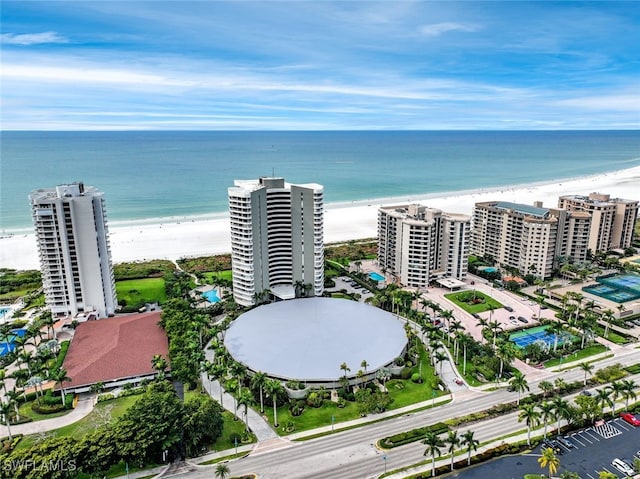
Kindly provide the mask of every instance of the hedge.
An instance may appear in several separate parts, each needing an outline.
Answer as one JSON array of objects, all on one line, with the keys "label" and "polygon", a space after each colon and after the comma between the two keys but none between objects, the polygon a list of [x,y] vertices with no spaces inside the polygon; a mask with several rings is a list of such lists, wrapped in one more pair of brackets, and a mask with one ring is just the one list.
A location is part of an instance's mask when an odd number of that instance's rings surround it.
[{"label": "hedge", "polygon": [[393,448],[423,439],[428,431],[438,435],[449,431],[449,426],[443,422],[439,422],[434,424],[389,436],[380,440],[380,445],[384,448],[388,449]]}]

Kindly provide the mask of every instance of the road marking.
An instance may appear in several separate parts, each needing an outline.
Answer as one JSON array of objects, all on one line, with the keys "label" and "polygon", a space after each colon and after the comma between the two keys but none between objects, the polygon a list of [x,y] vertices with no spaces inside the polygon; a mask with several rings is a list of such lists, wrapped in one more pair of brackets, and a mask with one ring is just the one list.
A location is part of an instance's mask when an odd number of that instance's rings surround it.
[{"label": "road marking", "polygon": [[[582,446],[585,446],[586,448],[586,444],[582,443],[576,436],[579,434],[577,433],[573,433],[571,436],[571,437],[574,441],[578,443]],[[580,436],[579,435],[580,439],[584,439]]]}]

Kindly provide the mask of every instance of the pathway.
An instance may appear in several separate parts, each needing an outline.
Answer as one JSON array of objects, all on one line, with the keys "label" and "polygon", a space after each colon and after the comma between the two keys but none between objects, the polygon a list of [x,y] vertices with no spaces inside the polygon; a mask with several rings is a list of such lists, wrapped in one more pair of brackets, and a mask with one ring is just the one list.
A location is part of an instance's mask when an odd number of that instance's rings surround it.
[{"label": "pathway", "polygon": [[41,433],[57,429],[71,424],[76,422],[90,414],[93,409],[95,402],[95,397],[92,395],[83,395],[78,402],[76,408],[69,413],[65,415],[54,418],[37,421],[16,425],[11,427],[11,432],[13,435],[18,434],[28,435]]}]

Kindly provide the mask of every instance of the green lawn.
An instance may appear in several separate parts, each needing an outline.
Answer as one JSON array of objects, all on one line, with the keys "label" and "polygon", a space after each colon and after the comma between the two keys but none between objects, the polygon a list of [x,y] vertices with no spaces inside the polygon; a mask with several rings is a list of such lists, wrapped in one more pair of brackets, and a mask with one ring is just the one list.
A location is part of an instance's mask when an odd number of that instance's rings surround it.
[{"label": "green lawn", "polygon": [[162,303],[166,300],[165,281],[161,278],[147,278],[145,279],[125,280],[116,282],[116,292],[119,301],[124,300],[127,306],[142,306],[146,303],[154,303],[152,302]]},{"label": "green lawn", "polygon": [[35,421],[45,420],[57,417],[63,416],[71,412],[71,410],[67,410],[49,414],[43,414],[33,411],[31,407],[34,401],[29,401],[25,403],[22,403],[19,407],[19,411],[20,417],[28,417]]},{"label": "green lawn", "polygon": [[[110,409],[110,416],[112,421],[122,416],[128,408],[132,406],[142,395],[134,395],[115,399],[98,403],[90,414],[74,423],[55,430],[49,431],[45,434],[56,437],[69,436],[77,439],[85,434],[92,431],[101,422],[101,415],[105,417],[107,409]],[[36,435],[30,435],[25,437],[18,443],[17,450],[28,448],[37,439]]]},{"label": "green lawn", "polygon": [[232,281],[232,270],[225,270],[218,272],[206,272],[202,274],[205,279],[206,283],[213,284],[215,279],[220,279],[230,281]]},{"label": "green lawn", "polygon": [[588,346],[581,350],[577,351],[562,359],[558,358],[552,359],[544,362],[544,366],[547,367],[557,366],[557,365],[561,364],[565,365],[573,362],[580,361],[580,362],[584,359],[594,355],[599,354],[608,350],[608,348],[601,344],[593,344],[595,345]]},{"label": "green lawn", "polygon": [[[499,309],[503,307],[501,303],[494,299],[478,291],[462,291],[460,292],[446,294],[445,297],[466,311],[471,314],[489,311],[492,306],[495,309]],[[474,299],[479,302],[474,304],[464,300],[465,299]]]}]

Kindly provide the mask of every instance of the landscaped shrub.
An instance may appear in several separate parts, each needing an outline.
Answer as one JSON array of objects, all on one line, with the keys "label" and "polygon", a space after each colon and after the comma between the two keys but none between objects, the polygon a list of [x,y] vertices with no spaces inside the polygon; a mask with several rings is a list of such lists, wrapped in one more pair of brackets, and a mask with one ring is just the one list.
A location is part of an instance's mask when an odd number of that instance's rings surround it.
[{"label": "landscaped shrub", "polygon": [[427,432],[432,432],[438,435],[449,431],[449,426],[443,422],[439,422],[431,425],[414,429],[383,438],[380,442],[380,445],[384,448],[393,448],[413,442],[424,439]]},{"label": "landscaped shrub", "polygon": [[309,394],[306,401],[309,406],[317,408],[322,406],[323,402],[323,395],[320,393],[314,391]]},{"label": "landscaped shrub", "polygon": [[399,377],[404,380],[406,380],[412,377],[413,371],[413,369],[408,367],[404,367],[400,373]]},{"label": "landscaped shrub", "polygon": [[304,411],[305,406],[305,402],[300,400],[300,401],[291,402],[289,409],[292,415],[295,416],[301,416]]},{"label": "landscaped shrub", "polygon": [[622,365],[618,363],[598,370],[595,374],[594,377],[597,382],[601,384],[619,380],[627,375],[626,371],[622,367]]},{"label": "landscaped shrub", "polygon": [[423,381],[423,380],[419,373],[413,373],[411,377],[411,381],[415,383],[422,383]]}]

